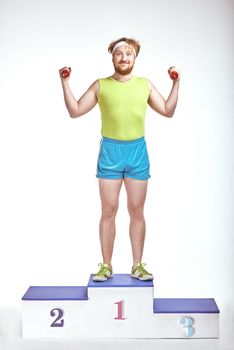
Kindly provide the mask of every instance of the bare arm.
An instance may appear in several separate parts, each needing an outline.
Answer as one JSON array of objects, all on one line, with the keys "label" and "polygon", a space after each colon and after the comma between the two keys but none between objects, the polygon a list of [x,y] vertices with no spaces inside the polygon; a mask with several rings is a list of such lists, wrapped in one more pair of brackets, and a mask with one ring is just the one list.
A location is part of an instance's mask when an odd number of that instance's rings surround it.
[{"label": "bare arm", "polygon": [[67,67],[64,67],[59,71],[63,90],[64,97],[64,101],[70,117],[74,118],[79,117],[87,113],[93,108],[94,108],[97,103],[97,99],[99,88],[99,84],[96,80],[80,98],[78,102],[73,95],[69,85],[68,81],[70,77],[64,78],[62,76],[62,71]]},{"label": "bare arm", "polygon": [[167,100],[164,99],[162,95],[158,92],[154,85],[149,81],[151,91],[149,96],[148,103],[153,110],[162,115],[168,117],[172,117],[174,113],[177,104],[180,76],[179,76],[177,80],[173,80],[173,82],[171,90]]}]

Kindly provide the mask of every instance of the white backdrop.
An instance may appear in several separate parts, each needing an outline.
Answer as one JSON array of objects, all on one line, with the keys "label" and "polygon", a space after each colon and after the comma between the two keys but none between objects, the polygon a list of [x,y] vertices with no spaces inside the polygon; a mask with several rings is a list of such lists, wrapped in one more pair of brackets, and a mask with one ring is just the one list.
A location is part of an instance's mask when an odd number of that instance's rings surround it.
[{"label": "white backdrop", "polygon": [[[107,51],[109,42],[122,36],[134,37],[141,42],[142,46],[133,74],[148,77],[166,98],[172,85],[166,70],[172,65],[179,67],[182,74],[178,105],[173,119],[164,118],[147,109],[146,136],[151,163],[151,174],[145,211],[147,226],[144,260],[155,276],[155,297],[214,297],[225,316],[232,312],[234,287],[233,268],[233,129],[233,46],[233,0],[227,0],[160,0],[120,0],[116,2],[108,0],[65,1],[1,0],[0,5],[0,57],[1,67],[0,90],[0,216],[0,263],[1,277],[0,302],[3,308],[20,308],[20,300],[29,285],[85,285],[91,272],[96,272],[101,258],[98,233],[100,207],[96,167],[100,134],[100,115],[98,107],[81,118],[71,119],[65,108],[58,71],[64,64],[72,67],[71,87],[77,98],[98,78],[113,74],[111,58]],[[117,221],[117,233],[113,261],[114,273],[130,273],[132,260],[128,232],[129,219],[126,209],[126,195],[123,187]],[[7,324],[2,320],[0,324],[0,335],[6,335]]]}]

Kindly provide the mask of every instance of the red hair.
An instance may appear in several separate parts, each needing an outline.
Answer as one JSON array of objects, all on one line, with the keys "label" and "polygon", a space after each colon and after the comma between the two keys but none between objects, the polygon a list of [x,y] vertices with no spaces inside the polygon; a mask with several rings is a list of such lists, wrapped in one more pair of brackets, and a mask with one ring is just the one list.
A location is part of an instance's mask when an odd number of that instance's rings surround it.
[{"label": "red hair", "polygon": [[109,47],[108,48],[108,52],[112,54],[114,48],[116,44],[122,41],[124,41],[128,44],[133,47],[136,53],[136,56],[138,56],[140,50],[140,46],[139,42],[132,38],[129,38],[123,37],[110,43]]}]

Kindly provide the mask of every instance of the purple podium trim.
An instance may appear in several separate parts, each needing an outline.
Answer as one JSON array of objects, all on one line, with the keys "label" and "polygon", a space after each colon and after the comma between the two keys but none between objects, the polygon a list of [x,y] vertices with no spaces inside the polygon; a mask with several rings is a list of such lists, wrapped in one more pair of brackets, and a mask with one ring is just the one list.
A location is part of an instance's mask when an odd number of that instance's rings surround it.
[{"label": "purple podium trim", "polygon": [[36,300],[34,301],[41,300],[88,300],[87,291],[87,287],[81,286],[31,286],[22,298],[22,300]]},{"label": "purple podium trim", "polygon": [[141,281],[137,279],[132,278],[130,274],[115,274],[110,278],[106,281],[102,282],[94,282],[92,279],[94,275],[92,274],[90,277],[88,284],[88,288],[98,288],[121,287],[153,287],[153,281]]},{"label": "purple podium trim", "polygon": [[218,313],[220,312],[214,299],[212,298],[197,298],[199,299],[191,298],[187,298],[183,299],[173,298],[167,299],[169,298],[156,298],[153,303],[153,307],[154,313]]}]

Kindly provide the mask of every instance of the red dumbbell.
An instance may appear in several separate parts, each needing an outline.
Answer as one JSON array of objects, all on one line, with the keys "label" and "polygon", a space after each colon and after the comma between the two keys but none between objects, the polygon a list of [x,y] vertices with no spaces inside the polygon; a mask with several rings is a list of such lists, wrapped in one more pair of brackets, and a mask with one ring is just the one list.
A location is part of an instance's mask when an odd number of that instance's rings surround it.
[{"label": "red dumbbell", "polygon": [[179,73],[175,70],[174,69],[175,67],[173,66],[169,68],[168,71],[169,74],[171,79],[173,80],[177,80],[179,76]]},{"label": "red dumbbell", "polygon": [[69,69],[64,69],[62,72],[62,77],[65,78],[69,77],[71,72],[71,67],[67,68]]},{"label": "red dumbbell", "polygon": [[172,71],[169,73],[172,80],[177,80],[179,76],[178,72],[174,71]]}]

